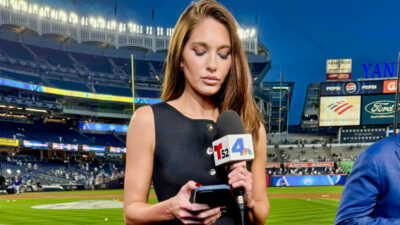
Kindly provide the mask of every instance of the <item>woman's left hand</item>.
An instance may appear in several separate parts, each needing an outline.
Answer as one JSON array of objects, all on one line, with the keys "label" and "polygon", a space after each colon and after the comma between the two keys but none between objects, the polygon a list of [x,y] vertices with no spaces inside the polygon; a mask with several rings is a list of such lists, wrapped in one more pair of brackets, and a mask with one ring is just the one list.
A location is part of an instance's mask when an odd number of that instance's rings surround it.
[{"label": "woman's left hand", "polygon": [[253,176],[251,172],[247,170],[246,163],[245,161],[239,161],[241,162],[236,162],[231,164],[230,167],[230,172],[228,176],[229,181],[228,182],[230,186],[234,189],[239,187],[243,187],[245,192],[244,197],[244,202],[247,207],[252,208],[254,203],[252,196]]}]

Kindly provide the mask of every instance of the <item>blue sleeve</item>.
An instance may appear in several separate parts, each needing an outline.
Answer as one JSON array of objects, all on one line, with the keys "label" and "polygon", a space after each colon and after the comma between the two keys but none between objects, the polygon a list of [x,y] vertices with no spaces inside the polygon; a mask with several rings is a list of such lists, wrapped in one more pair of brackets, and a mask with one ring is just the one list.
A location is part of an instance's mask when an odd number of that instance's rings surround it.
[{"label": "blue sleeve", "polygon": [[400,224],[400,219],[376,217],[377,218],[372,217],[375,208],[379,200],[380,186],[380,176],[378,167],[374,157],[366,152],[362,152],[354,163],[353,169],[349,176],[344,188],[335,220],[335,224],[340,225],[372,225],[376,224],[385,225],[391,225]]},{"label": "blue sleeve", "polygon": [[359,218],[354,218],[343,221],[336,225],[399,225],[400,223],[400,219],[394,218],[381,218],[383,217],[376,218],[366,217],[363,217]]}]

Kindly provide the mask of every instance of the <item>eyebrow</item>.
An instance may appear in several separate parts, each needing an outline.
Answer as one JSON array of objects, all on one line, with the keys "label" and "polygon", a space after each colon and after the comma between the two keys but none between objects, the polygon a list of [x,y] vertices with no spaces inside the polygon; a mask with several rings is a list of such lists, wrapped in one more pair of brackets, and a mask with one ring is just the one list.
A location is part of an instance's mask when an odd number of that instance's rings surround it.
[{"label": "eyebrow", "polygon": [[[200,45],[206,48],[210,47],[209,46],[207,43],[203,42],[195,42],[191,43],[191,46],[196,45]],[[229,45],[222,45],[217,48],[218,49],[230,48],[229,49],[232,47]]]}]

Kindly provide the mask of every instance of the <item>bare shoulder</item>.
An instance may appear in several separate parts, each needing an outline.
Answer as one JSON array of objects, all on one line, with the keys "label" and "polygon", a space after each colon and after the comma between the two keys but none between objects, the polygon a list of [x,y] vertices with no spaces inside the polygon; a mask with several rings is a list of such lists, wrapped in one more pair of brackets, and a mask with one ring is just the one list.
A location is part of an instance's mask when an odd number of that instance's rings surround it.
[{"label": "bare shoulder", "polygon": [[128,150],[133,151],[130,149],[147,148],[153,149],[155,141],[155,127],[153,111],[150,106],[144,106],[137,109],[131,119],[127,135],[127,146]]},{"label": "bare shoulder", "polygon": [[130,122],[130,126],[129,128],[130,130],[137,126],[145,128],[145,127],[149,127],[149,125],[154,124],[154,118],[152,108],[149,106],[145,106],[138,108],[133,115]]}]

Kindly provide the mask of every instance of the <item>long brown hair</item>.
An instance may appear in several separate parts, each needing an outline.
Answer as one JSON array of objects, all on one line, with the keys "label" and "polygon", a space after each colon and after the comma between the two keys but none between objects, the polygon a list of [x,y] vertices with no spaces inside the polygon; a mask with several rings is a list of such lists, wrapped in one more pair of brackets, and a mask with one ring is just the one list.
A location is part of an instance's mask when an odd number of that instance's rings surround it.
[{"label": "long brown hair", "polygon": [[182,52],[194,28],[206,18],[212,18],[224,25],[227,29],[230,37],[232,62],[229,74],[226,78],[223,85],[218,93],[213,98],[214,102],[221,112],[228,110],[234,110],[240,115],[244,123],[245,131],[252,133],[253,137],[258,141],[258,132],[262,118],[254,100],[252,86],[252,81],[247,59],[238,35],[238,28],[236,20],[226,8],[214,0],[202,0],[191,3],[187,9],[182,13],[174,29],[173,35],[170,40],[166,63],[162,94],[162,101],[169,101],[177,98],[183,93],[185,85],[185,78],[183,72],[180,68],[180,63],[182,60]]}]

